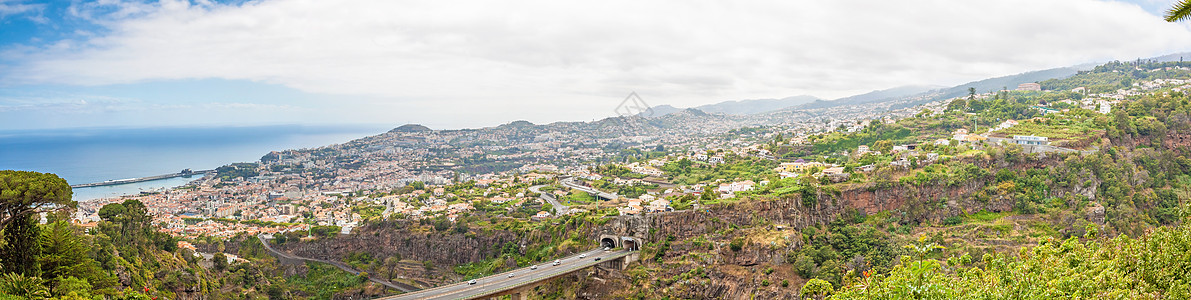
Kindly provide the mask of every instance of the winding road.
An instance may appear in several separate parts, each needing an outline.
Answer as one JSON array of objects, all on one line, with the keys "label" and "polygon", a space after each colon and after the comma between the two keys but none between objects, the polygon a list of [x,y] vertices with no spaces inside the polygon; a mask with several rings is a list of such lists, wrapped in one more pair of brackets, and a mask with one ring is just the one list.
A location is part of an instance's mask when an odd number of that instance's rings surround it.
[{"label": "winding road", "polygon": [[531,192],[538,193],[540,198],[552,205],[555,211],[555,215],[563,215],[569,212],[569,207],[565,206],[558,202],[554,195],[548,192],[542,192],[540,189],[546,185],[536,185],[528,188]]},{"label": "winding road", "polygon": [[607,200],[613,200],[619,198],[615,193],[611,193],[603,192],[593,188],[576,184],[573,179],[575,178],[567,177],[561,179],[560,182],[563,186],[568,188],[577,189],[588,193],[600,198]]},{"label": "winding road", "polygon": [[[360,271],[354,269],[341,262],[324,260],[320,259],[302,257],[288,254],[277,250],[271,247],[265,238],[260,235],[256,235],[258,239],[270,253],[278,257],[293,260],[297,260],[318,262],[333,265],[340,269],[355,275],[359,275]],[[419,290],[418,288],[407,284],[397,282],[393,282],[373,277],[369,277],[370,281],[404,292],[411,292]]]}]

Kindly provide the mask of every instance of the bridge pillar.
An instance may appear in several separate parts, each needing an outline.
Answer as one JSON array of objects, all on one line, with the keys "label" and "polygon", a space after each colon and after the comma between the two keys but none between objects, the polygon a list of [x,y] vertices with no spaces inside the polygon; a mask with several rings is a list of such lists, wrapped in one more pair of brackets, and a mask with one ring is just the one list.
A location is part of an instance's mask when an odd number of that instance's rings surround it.
[{"label": "bridge pillar", "polygon": [[494,295],[490,299],[499,299],[505,295],[509,295],[512,300],[528,300],[529,295],[533,292],[533,287],[536,287],[536,284],[531,284],[531,285],[523,287],[513,290]]}]

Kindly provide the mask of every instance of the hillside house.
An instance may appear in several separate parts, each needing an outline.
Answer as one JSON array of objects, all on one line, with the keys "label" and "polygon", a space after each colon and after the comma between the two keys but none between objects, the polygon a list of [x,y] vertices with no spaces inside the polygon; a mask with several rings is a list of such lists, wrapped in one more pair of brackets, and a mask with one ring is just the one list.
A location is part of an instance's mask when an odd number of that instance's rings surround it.
[{"label": "hillside house", "polygon": [[844,167],[834,167],[828,168],[823,170],[819,175],[824,176],[834,182],[841,182],[846,181],[850,177],[849,173],[844,172]]},{"label": "hillside house", "polygon": [[1015,89],[1018,91],[1041,91],[1041,87],[1040,84],[1036,83],[1023,83],[1018,85],[1019,86]]},{"label": "hillside house", "polygon": [[782,163],[773,171],[780,173],[784,172],[795,173],[802,173],[812,168],[817,167],[830,167],[835,165],[830,165],[819,162],[808,162],[802,159],[799,159],[794,162],[788,163]]},{"label": "hillside house", "polygon": [[659,199],[649,202],[649,211],[654,212],[665,212],[674,210],[670,206],[671,202],[668,200],[662,199]]},{"label": "hillside house", "polygon": [[1027,135],[1014,135],[1011,141],[1014,143],[1024,145],[1045,145],[1049,144],[1048,138],[1046,137]]}]

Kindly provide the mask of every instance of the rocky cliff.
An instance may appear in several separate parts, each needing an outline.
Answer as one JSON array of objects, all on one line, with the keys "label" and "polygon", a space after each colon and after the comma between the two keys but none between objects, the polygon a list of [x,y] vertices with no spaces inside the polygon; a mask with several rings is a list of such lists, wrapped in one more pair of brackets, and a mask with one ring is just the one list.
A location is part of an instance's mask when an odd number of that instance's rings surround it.
[{"label": "rocky cliff", "polygon": [[[399,254],[407,260],[432,262],[443,270],[406,276],[426,278],[432,285],[458,280],[448,267],[498,257],[507,243],[522,249],[535,244],[578,236],[586,237],[591,243],[558,250],[558,254],[593,247],[601,235],[633,236],[642,240],[647,246],[641,258],[649,260],[633,264],[628,271],[604,270],[596,279],[553,283],[543,286],[544,292],[572,295],[576,298],[630,297],[639,290],[630,287],[641,282],[650,282],[664,289],[666,295],[697,299],[797,298],[797,287],[804,283],[787,262],[787,255],[801,247],[803,228],[831,222],[843,215],[874,214],[890,211],[902,223],[939,222],[947,217],[984,210],[997,212],[1013,210],[1016,200],[1010,195],[997,194],[990,184],[996,181],[993,175],[987,175],[964,182],[914,185],[899,183],[845,185],[839,190],[823,189],[805,202],[800,195],[756,199],[686,211],[638,216],[611,217],[595,223],[572,220],[540,230],[520,232],[501,230],[472,230],[467,233],[438,232],[400,222],[389,222],[364,226],[351,235],[280,245],[281,249],[303,256],[341,260],[351,253],[365,252],[379,258]],[[974,164],[987,169],[1037,169],[1061,167],[1063,155],[1016,161],[974,160]],[[1050,194],[1056,197],[1073,194],[1094,198],[1098,183],[1083,174],[1069,187],[1052,187]],[[773,235],[770,241],[751,241],[738,249],[728,250],[728,242],[738,236]],[[1088,216],[1103,224],[1103,213],[1088,210]],[[644,272],[632,267],[642,264],[652,271]],[[516,263],[508,260],[507,265],[511,268]],[[702,238],[706,242],[691,242]],[[779,286],[785,280],[788,287]]]}]

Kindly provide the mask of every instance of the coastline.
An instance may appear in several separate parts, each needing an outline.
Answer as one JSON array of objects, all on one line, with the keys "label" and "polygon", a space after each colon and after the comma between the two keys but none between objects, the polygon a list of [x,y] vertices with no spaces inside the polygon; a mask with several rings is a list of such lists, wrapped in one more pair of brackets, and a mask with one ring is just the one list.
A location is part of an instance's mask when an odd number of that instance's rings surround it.
[{"label": "coastline", "polygon": [[170,178],[114,185],[74,188],[72,199],[80,202],[106,198],[112,198],[138,194],[142,192],[165,191],[180,187],[202,179],[202,177],[194,178],[178,177]]},{"label": "coastline", "polygon": [[[57,174],[73,185],[136,177],[147,177],[175,172],[183,169],[202,170],[212,169],[232,163],[256,161],[269,151],[317,147],[346,142],[385,131],[379,126],[292,126],[209,127],[149,128],[93,128],[29,131],[0,131],[0,169],[23,170]],[[144,191],[165,190],[185,185],[197,178],[173,178],[99,187],[75,188],[73,199],[79,201],[138,194]]]}]

